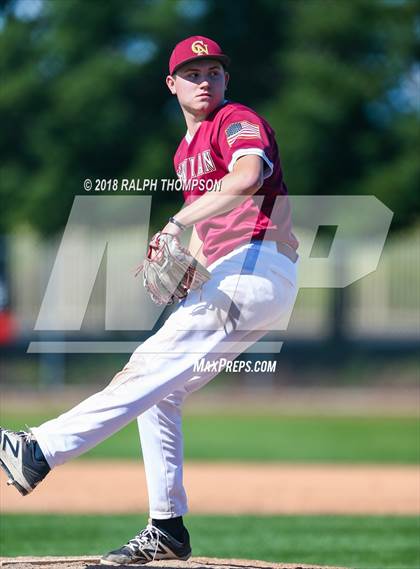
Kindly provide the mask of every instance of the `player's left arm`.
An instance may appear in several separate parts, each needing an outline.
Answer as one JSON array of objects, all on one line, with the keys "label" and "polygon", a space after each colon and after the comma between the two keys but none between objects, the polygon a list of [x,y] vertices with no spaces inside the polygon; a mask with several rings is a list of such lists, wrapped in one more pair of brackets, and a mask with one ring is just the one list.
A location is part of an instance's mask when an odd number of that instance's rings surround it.
[{"label": "player's left arm", "polygon": [[[174,217],[182,224],[189,227],[203,220],[228,212],[242,204],[244,201],[257,192],[264,182],[264,161],[259,155],[249,154],[241,157],[236,161],[231,172],[225,175],[221,180],[221,184],[220,191],[207,192],[202,196],[178,212]],[[181,231],[175,224],[169,223],[162,231],[177,235]]]}]

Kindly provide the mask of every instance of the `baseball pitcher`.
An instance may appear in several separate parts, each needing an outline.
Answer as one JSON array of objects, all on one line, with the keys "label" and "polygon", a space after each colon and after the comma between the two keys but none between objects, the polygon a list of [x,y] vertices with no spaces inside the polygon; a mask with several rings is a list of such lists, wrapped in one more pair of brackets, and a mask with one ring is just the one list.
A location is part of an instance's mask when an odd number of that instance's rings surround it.
[{"label": "baseball pitcher", "polygon": [[[25,432],[0,429],[0,464],[17,490],[23,495],[30,493],[52,469],[84,453],[135,419],[138,423],[147,481],[150,509],[149,525],[125,544],[103,556],[101,563],[107,565],[143,564],[160,559],[188,559],[191,554],[190,537],[182,519],[188,510],[183,481],[183,445],[181,425],[182,406],[187,396],[210,381],[216,372],[194,372],[194,365],[203,358],[215,361],[222,357],[231,360],[261,338],[274,324],[289,317],[296,295],[297,242],[292,232],[290,210],[274,132],[268,123],[253,110],[239,103],[225,100],[229,60],[215,40],[196,35],[178,43],[171,54],[166,82],[169,91],[177,98],[185,119],[187,131],[174,155],[175,170],[183,185],[184,205],[152,239],[140,273],[153,301],[165,304],[176,303],[176,308],[157,333],[136,349],[126,365],[101,392],[96,393],[67,412]],[[179,237],[186,228],[193,228],[188,249],[181,247]]]}]

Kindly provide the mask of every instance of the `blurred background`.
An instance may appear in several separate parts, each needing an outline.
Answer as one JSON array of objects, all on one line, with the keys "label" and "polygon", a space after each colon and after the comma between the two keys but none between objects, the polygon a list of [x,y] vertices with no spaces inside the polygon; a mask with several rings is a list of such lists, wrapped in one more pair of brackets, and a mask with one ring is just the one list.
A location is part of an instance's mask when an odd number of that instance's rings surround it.
[{"label": "blurred background", "polygon": [[[1,126],[0,233],[0,333],[1,373],[4,387],[47,387],[90,382],[103,383],[125,360],[127,356],[27,355],[28,342],[46,337],[33,329],[75,195],[84,195],[84,178],[173,178],[172,156],[186,128],[178,105],[165,86],[168,57],[176,41],[196,33],[216,38],[232,58],[228,97],[253,107],[271,122],[276,132],[287,183],[291,195],[374,195],[394,212],[391,229],[377,271],[344,289],[301,289],[288,331],[279,337],[284,343],[276,374],[249,378],[237,375],[226,380],[271,387],[275,384],[415,384],[419,376],[415,352],[419,335],[419,221],[420,203],[419,54],[420,22],[416,2],[397,0],[242,1],[225,4],[211,0],[140,0],[99,2],[79,0],[0,0],[0,122]],[[144,340],[150,332],[104,332],[104,271],[98,277],[82,329],[71,338]],[[178,191],[152,194],[152,233],[182,204]],[[328,250],[329,236],[320,234],[316,246]],[[123,226],[119,233],[130,242],[130,226]],[[54,340],[66,339],[65,331],[48,337]]]},{"label": "blurred background", "polygon": [[[106,263],[101,265],[80,332],[33,330],[75,196],[84,196],[83,179],[174,178],[172,156],[185,130],[183,116],[165,84],[169,54],[176,42],[196,33],[214,38],[232,58],[228,97],[257,109],[274,127],[291,196],[373,195],[395,213],[377,270],[344,289],[301,288],[288,330],[271,335],[284,344],[280,353],[248,354],[242,357],[277,360],[276,372],[261,374],[223,373],[186,404],[185,451],[186,461],[228,461],[261,463],[342,464],[344,469],[382,465],[389,487],[361,474],[361,485],[353,488],[360,511],[377,517],[354,518],[354,511],[326,506],[310,513],[347,514],[343,517],[305,518],[308,495],[328,496],[328,491],[292,489],[290,495],[302,498],[301,509],[277,511],[283,515],[301,513],[296,517],[226,517],[215,525],[199,515],[190,518],[196,554],[213,555],[215,539],[220,555],[369,567],[418,567],[418,522],[411,515],[420,509],[419,483],[412,470],[419,459],[419,398],[420,92],[420,5],[414,0],[155,0],[0,0],[0,328],[1,422],[11,427],[38,424],[106,384],[127,360],[129,353],[27,353],[30,342],[75,340],[141,342],[154,330],[104,330]],[[24,510],[3,487],[4,513],[0,536],[3,555],[89,553],[106,550],[139,529],[136,517],[58,517],[27,514],[36,510],[36,502],[24,501]],[[91,460],[135,460],[138,456],[136,425],[132,425],[75,463]],[[150,235],[183,203],[179,192],[142,193],[152,198]],[[136,223],[116,229],[124,247],[138,247],[131,239]],[[317,235],[318,256],[327,256],[332,236],[327,232]],[[362,488],[379,501],[375,510],[364,507]],[[400,487],[409,497],[395,506],[381,501],[394,493],[398,503]],[[351,494],[348,482],[338,489],[338,498]],[[48,513],[48,492],[41,500],[40,513]],[[73,477],[82,493],[85,487],[80,473]],[[389,465],[403,469],[399,483]],[[123,298],[120,306],[134,306],[135,299]],[[308,471],[310,479],[318,485],[319,474]],[[272,496],[285,486],[270,486]],[[145,251],[134,250],[140,262]],[[68,267],[75,270],[80,258]]]}]

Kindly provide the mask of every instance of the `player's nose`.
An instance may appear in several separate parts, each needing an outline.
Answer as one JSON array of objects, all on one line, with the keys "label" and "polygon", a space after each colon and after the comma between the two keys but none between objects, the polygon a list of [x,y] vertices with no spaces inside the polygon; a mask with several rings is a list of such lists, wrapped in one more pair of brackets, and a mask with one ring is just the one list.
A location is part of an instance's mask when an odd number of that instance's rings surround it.
[{"label": "player's nose", "polygon": [[210,80],[209,76],[205,75],[201,77],[200,83],[200,87],[207,86],[207,88],[210,84]]}]

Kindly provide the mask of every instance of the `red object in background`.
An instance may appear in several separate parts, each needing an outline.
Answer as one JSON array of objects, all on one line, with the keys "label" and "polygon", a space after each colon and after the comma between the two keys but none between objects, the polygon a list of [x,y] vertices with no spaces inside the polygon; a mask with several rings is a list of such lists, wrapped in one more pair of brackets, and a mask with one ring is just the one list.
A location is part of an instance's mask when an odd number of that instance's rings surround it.
[{"label": "red object in background", "polygon": [[12,314],[8,311],[4,310],[5,311],[0,311],[0,345],[5,344],[11,343],[15,338],[17,334],[17,327],[15,319]]}]

